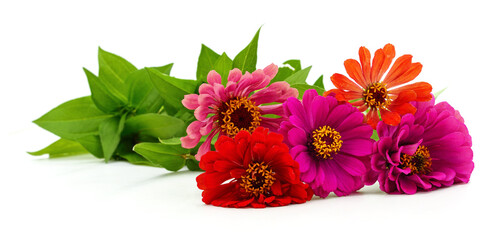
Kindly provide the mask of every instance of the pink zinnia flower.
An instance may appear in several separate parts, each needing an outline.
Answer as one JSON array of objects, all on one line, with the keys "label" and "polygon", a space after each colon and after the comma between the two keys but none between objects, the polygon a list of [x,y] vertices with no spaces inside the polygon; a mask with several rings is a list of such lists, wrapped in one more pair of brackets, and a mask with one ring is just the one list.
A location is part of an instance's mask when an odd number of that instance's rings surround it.
[{"label": "pink zinnia flower", "polygon": [[[191,123],[187,129],[187,136],[181,138],[182,147],[187,148],[194,148],[198,143],[202,136],[208,136],[206,140],[200,147],[196,156],[196,160],[200,160],[202,155],[211,150],[211,140],[217,135],[233,137],[241,130],[245,130],[251,133],[259,126],[267,128],[271,131],[277,131],[281,122],[285,119],[282,104],[264,105],[277,102],[280,103],[285,102],[287,98],[298,96],[298,91],[285,82],[277,82],[268,86],[271,80],[278,73],[278,66],[271,64],[262,70],[258,69],[252,73],[246,72],[243,76],[239,69],[234,69],[229,72],[226,86],[222,86],[221,76],[215,71],[210,71],[207,77],[208,82],[201,85],[199,89],[199,94],[193,94],[185,95],[182,102],[185,107],[191,110],[195,110],[194,114],[197,120]],[[270,114],[281,116],[278,118],[272,118],[265,115]]]},{"label": "pink zinnia flower", "polygon": [[413,194],[419,191],[427,191],[442,187],[450,186],[455,183],[467,183],[474,168],[471,136],[459,112],[455,110],[446,102],[435,104],[434,98],[430,101],[413,103],[418,110],[414,115],[410,114],[405,115],[398,126],[390,126],[381,122],[377,125],[377,130],[380,140],[375,143],[371,160],[372,170],[368,176],[367,184],[372,184],[378,179],[381,190],[390,193],[400,193]]},{"label": "pink zinnia flower", "polygon": [[363,121],[364,116],[359,110],[348,103],[340,104],[332,94],[326,97],[319,96],[315,90],[307,90],[304,94],[302,102],[295,98],[290,98],[283,104],[289,121],[282,122],[280,131],[284,136],[286,142],[290,148],[290,154],[299,163],[302,181],[308,183],[316,195],[323,198],[333,192],[338,196],[347,195],[358,190],[364,186],[363,178],[369,169],[369,155],[374,141],[370,138],[373,131],[371,127]]}]

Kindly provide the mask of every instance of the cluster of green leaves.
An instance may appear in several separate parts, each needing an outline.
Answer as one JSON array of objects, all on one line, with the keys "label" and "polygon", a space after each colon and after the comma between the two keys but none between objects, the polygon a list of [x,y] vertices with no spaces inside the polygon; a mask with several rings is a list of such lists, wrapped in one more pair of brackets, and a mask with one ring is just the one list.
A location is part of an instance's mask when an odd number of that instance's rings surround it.
[{"label": "cluster of green leaves", "polygon": [[[56,107],[38,119],[33,122],[60,137],[57,141],[45,148],[36,152],[31,152],[32,155],[38,155],[49,154],[50,158],[86,153],[90,153],[98,158],[104,158],[106,162],[111,159],[124,159],[132,163],[154,166],[159,166],[176,171],[176,165],[144,157],[132,150],[135,144],[145,142],[159,142],[159,139],[173,139],[185,135],[185,129],[193,117],[193,113],[183,111],[180,102],[185,94],[195,92],[198,85],[197,81],[177,79],[169,76],[173,64],[157,67],[138,69],[122,57],[105,51],[100,48],[98,52],[99,71],[97,76],[88,70],[84,69],[92,95],[68,101]],[[191,169],[197,169],[191,156],[195,153],[184,149],[172,153],[180,156],[182,161],[191,163]],[[167,94],[162,93],[161,88],[168,88]]]},{"label": "cluster of green leaves", "polygon": [[[207,81],[207,74],[213,69],[220,74],[225,85],[230,70],[237,68],[244,72],[256,71],[259,29],[247,46],[232,59],[224,52],[220,55],[203,44],[198,61],[195,81],[169,76],[173,63],[160,67],[147,67],[139,69],[121,57],[105,51],[100,48],[98,52],[99,71],[97,76],[88,70],[84,69],[91,91],[91,96],[82,97],[63,103],[33,122],[61,138],[44,149],[29,154],[36,155],[49,154],[50,158],[86,153],[90,153],[98,158],[104,158],[106,162],[111,159],[124,159],[132,163],[163,167],[174,172],[186,166],[191,170],[200,170],[194,156],[198,149],[185,149],[181,147],[180,138],[186,134],[185,128],[194,120],[193,111],[184,108],[181,102],[185,95],[198,92],[199,85]],[[321,95],[324,90],[322,75],[312,86],[306,82],[311,66],[302,69],[300,60],[287,60],[279,70],[272,82],[285,81],[300,92],[299,98],[307,89],[316,89]]]}]

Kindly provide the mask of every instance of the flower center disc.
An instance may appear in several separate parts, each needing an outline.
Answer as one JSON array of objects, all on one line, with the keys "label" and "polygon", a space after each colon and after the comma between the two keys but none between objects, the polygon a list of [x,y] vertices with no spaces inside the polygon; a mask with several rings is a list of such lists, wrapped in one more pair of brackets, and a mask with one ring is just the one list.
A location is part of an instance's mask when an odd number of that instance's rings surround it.
[{"label": "flower center disc", "polygon": [[408,168],[411,170],[411,174],[425,174],[431,172],[431,167],[432,163],[429,151],[428,150],[425,146],[419,146],[414,155],[413,156],[406,154],[402,154],[401,157],[401,164],[398,166],[403,169]]},{"label": "flower center disc", "polygon": [[312,132],[312,141],[310,147],[312,147],[317,156],[326,159],[331,159],[333,155],[337,153],[341,149],[343,141],[341,140],[341,136],[339,132],[332,128],[328,126],[322,126]]},{"label": "flower center disc", "polygon": [[269,166],[262,162],[263,163],[253,163],[249,164],[248,168],[245,173],[241,178],[240,186],[248,193],[253,195],[257,197],[261,194],[265,194],[269,192],[271,188],[275,181],[274,173],[272,171]]},{"label": "flower center disc", "polygon": [[391,101],[386,88],[383,84],[382,84],[378,82],[371,84],[363,93],[363,97],[364,101],[369,107],[374,108],[386,108],[389,104],[390,106],[390,101]]},{"label": "flower center disc", "polygon": [[228,135],[232,137],[236,135],[239,131],[244,130],[248,130],[251,134],[260,124],[261,120],[260,118],[261,116],[259,107],[245,97],[240,97],[229,100],[228,102],[224,102],[218,110],[219,120],[219,125],[223,132]]}]

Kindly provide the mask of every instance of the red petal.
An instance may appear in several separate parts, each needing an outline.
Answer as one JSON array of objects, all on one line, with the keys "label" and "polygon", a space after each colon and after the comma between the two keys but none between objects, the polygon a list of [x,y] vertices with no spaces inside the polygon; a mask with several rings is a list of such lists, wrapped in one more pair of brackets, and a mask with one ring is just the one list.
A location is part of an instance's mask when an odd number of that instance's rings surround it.
[{"label": "red petal", "polygon": [[348,90],[356,92],[361,92],[364,90],[361,88],[355,83],[351,81],[345,76],[341,74],[336,73],[331,76],[331,80],[335,87],[336,86],[338,89],[343,90]]},{"label": "red petal", "polygon": [[367,85],[360,65],[358,61],[353,59],[349,59],[344,62],[344,64],[345,68],[349,76],[357,83],[363,88],[366,88]]},{"label": "red petal", "polygon": [[393,102],[393,104],[395,104],[399,105],[403,103],[407,103],[411,101],[415,101],[417,97],[416,92],[411,90],[407,90],[405,91],[401,91],[398,96]]},{"label": "red petal", "polygon": [[378,124],[379,120],[378,111],[376,109],[372,109],[366,114],[365,118],[367,123],[368,124],[374,129],[376,129],[376,125]]}]

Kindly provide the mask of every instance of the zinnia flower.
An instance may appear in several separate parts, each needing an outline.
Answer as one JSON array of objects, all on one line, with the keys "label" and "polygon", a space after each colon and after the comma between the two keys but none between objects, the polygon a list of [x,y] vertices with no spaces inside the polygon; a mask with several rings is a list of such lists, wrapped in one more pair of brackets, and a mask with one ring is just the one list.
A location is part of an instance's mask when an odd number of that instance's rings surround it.
[{"label": "zinnia flower", "polygon": [[[218,134],[233,137],[242,130],[246,130],[252,132],[259,126],[267,128],[272,131],[277,131],[281,121],[285,120],[282,104],[264,105],[276,102],[281,103],[290,97],[294,97],[298,95],[298,91],[285,82],[276,82],[267,87],[273,77],[277,74],[278,68],[276,65],[272,64],[262,70],[258,69],[251,74],[247,71],[243,76],[239,69],[234,69],[230,71],[226,86],[222,85],[221,77],[216,71],[210,71],[207,77],[208,83],[202,84],[199,89],[199,94],[193,94],[185,95],[182,102],[185,107],[191,110],[195,110],[194,114],[197,120],[191,123],[187,129],[187,136],[181,139],[182,147],[187,148],[194,148],[198,143],[202,136],[208,136],[206,140],[200,147],[196,156],[196,160],[200,160],[201,156],[211,149],[211,142],[214,136]],[[268,114],[277,115],[281,118],[275,118],[264,116]]]},{"label": "zinnia flower", "polygon": [[442,187],[450,186],[455,183],[467,183],[474,168],[471,138],[462,118],[458,111],[454,110],[446,101],[434,105],[435,99],[428,102],[413,103],[418,109],[415,115],[409,114],[405,115],[398,126],[389,126],[382,122],[378,123],[377,130],[380,139],[374,144],[371,162],[372,171],[366,184],[373,184],[378,177],[381,190],[390,193],[400,193],[413,194],[419,191],[427,191]]},{"label": "zinnia flower", "polygon": [[421,63],[411,63],[412,55],[405,55],[398,57],[382,81],[382,77],[388,69],[395,56],[395,50],[393,44],[386,44],[383,49],[378,49],[375,53],[371,67],[370,64],[370,51],[366,48],[362,46],[359,50],[360,64],[357,60],[349,59],[344,62],[345,67],[348,74],[354,81],[349,80],[346,76],[337,73],[331,76],[331,81],[337,88],[326,92],[325,94],[334,93],[339,101],[350,101],[362,112],[369,110],[366,115],[366,122],[375,128],[381,117],[385,123],[396,126],[400,121],[401,116],[410,113],[415,114],[416,108],[409,103],[412,101],[430,101],[432,86],[425,82],[420,82],[404,85],[417,77],[422,69]]},{"label": "zinnia flower", "polygon": [[282,135],[275,133],[268,133],[268,129],[258,127],[251,135],[248,131],[242,130],[233,138],[221,135],[215,145],[216,151],[211,151],[205,154],[199,164],[205,172],[197,177],[198,188],[204,190],[202,194],[204,203],[225,207],[251,207],[260,208],[268,206],[282,206],[294,203],[303,203],[310,200],[313,194],[309,186],[300,181],[299,164],[291,158],[288,147],[284,144]]},{"label": "zinnia flower", "polygon": [[315,90],[308,90],[304,93],[302,102],[295,98],[290,98],[283,105],[289,120],[282,123],[280,131],[285,136],[285,141],[290,147],[290,153],[300,166],[301,180],[309,184],[317,196],[324,198],[332,191],[338,196],[348,195],[364,186],[363,179],[369,168],[369,155],[372,149],[373,141],[370,137],[373,131],[371,127],[363,122],[363,114],[354,107],[348,103],[339,104],[336,98],[332,95],[325,97],[319,96]]}]

